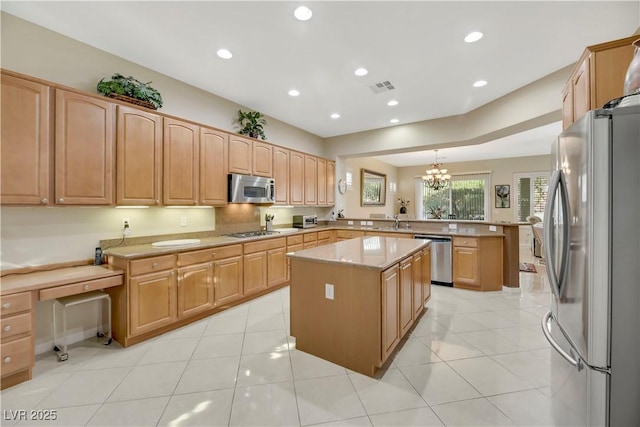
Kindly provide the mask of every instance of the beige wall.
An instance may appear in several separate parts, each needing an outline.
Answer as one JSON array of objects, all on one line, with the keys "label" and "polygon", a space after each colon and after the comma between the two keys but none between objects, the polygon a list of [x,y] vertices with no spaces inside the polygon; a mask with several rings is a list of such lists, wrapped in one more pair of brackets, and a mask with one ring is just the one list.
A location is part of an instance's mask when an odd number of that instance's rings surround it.
[{"label": "beige wall", "polygon": [[[396,202],[396,193],[389,190],[390,182],[398,183],[398,168],[373,158],[362,158],[346,159],[344,162],[345,172],[351,172],[353,177],[353,184],[351,188],[348,188],[345,194],[340,201],[340,205],[344,207],[344,213],[346,218],[369,218],[370,214],[382,214],[386,217],[391,217],[397,213],[399,207]],[[362,207],[360,201],[361,169],[365,169],[384,174],[387,176],[386,195],[386,202],[384,206],[376,206]]]}]

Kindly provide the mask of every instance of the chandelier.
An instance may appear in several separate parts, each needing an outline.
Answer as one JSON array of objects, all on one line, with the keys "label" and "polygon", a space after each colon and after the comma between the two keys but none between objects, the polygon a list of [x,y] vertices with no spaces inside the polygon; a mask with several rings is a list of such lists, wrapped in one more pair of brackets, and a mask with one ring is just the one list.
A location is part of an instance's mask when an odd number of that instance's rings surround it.
[{"label": "chandelier", "polygon": [[443,188],[448,184],[451,177],[447,172],[447,169],[442,169],[442,164],[438,163],[437,156],[437,150],[435,150],[436,160],[431,169],[426,170],[426,175],[422,177],[427,186],[432,189],[437,191]]}]

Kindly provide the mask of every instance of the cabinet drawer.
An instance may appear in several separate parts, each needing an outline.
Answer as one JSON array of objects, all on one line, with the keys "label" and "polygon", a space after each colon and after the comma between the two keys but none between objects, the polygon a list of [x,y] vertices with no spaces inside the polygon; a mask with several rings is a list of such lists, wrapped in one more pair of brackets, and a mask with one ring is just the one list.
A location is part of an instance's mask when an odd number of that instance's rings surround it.
[{"label": "cabinet drawer", "polygon": [[306,243],[307,242],[315,242],[317,239],[317,233],[315,232],[311,232],[313,233],[305,233],[303,237],[303,241]]},{"label": "cabinet drawer", "polygon": [[241,255],[242,253],[242,245],[229,245],[231,246],[226,246],[202,250],[183,253],[178,254],[178,265],[183,266],[207,262],[212,260],[228,258]]},{"label": "cabinet drawer", "polygon": [[295,245],[303,243],[303,235],[297,235],[295,236],[288,236],[287,239],[287,245]]},{"label": "cabinet drawer", "polygon": [[247,254],[264,251],[271,249],[280,248],[284,248],[286,245],[286,240],[283,236],[283,238],[278,238],[258,241],[244,244],[244,253]]},{"label": "cabinet drawer", "polygon": [[130,262],[130,275],[134,276],[147,273],[165,270],[174,268],[176,264],[175,255],[167,255],[165,256],[161,256],[137,260]]},{"label": "cabinet drawer", "polygon": [[39,291],[39,300],[49,300],[62,297],[79,294],[121,285],[123,284],[123,277],[119,275],[110,277],[61,286],[45,289]]},{"label": "cabinet drawer", "polygon": [[331,231],[329,230],[325,230],[327,231],[319,231],[317,234],[317,239],[319,240],[323,240],[330,239],[331,237]]},{"label": "cabinet drawer", "polygon": [[0,363],[2,377],[31,366],[32,354],[33,350],[31,346],[31,337],[26,337],[17,340],[5,343],[2,343],[0,347],[2,356]]},{"label": "cabinet drawer", "polygon": [[478,239],[476,238],[464,237],[453,237],[453,246],[462,247],[470,247],[477,248],[478,246]]},{"label": "cabinet drawer", "polygon": [[1,315],[5,315],[19,312],[29,310],[32,308],[32,299],[30,291],[21,293],[4,296],[1,299]]},{"label": "cabinet drawer", "polygon": [[365,236],[363,235],[366,234],[362,231],[348,230],[337,230],[336,233],[337,238],[348,239]]},{"label": "cabinet drawer", "polygon": [[8,338],[14,336],[25,333],[31,332],[32,328],[32,321],[31,323],[32,316],[30,312],[22,314],[16,315],[1,319],[0,324],[1,337],[3,341]]}]

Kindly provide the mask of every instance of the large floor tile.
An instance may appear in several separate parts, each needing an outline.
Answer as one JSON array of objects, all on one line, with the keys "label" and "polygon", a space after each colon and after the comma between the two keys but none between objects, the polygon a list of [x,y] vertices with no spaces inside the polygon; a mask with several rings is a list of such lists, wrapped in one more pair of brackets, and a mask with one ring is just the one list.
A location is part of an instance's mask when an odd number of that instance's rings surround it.
[{"label": "large floor tile", "polygon": [[250,354],[277,352],[286,352],[289,348],[287,337],[284,330],[279,330],[275,331],[266,331],[247,333],[245,335],[242,353],[243,355]]},{"label": "large floor tile", "polygon": [[175,394],[189,393],[231,388],[235,388],[240,359],[240,355],[220,358],[193,360],[189,362],[175,390]]},{"label": "large floor tile", "polygon": [[423,407],[427,406],[425,401],[417,392],[398,369],[388,369],[380,379],[372,378],[357,373],[349,374],[351,380],[368,415],[394,411]]},{"label": "large floor tile", "polygon": [[417,427],[436,426],[444,426],[441,421],[431,408],[426,407],[424,408],[419,408],[373,415],[370,416],[371,422],[374,426],[388,427],[389,426],[413,426]]},{"label": "large floor tile", "polygon": [[369,427],[373,425],[368,417],[357,417],[355,418],[347,419],[336,421],[329,422],[325,423],[313,424],[309,427],[323,426],[321,427]]},{"label": "large floor tile", "polygon": [[444,335],[436,335],[428,337],[421,337],[421,341],[439,357],[443,360],[451,360],[482,356],[484,354],[471,344],[454,334],[448,334]]},{"label": "large floor tile", "polygon": [[121,367],[128,367],[136,365],[147,351],[150,346],[142,344],[134,346],[128,348],[116,347],[112,345],[110,346],[105,346],[105,349],[82,365],[79,370],[103,369]]},{"label": "large floor tile", "polygon": [[139,399],[172,395],[185,369],[187,362],[176,362],[148,365],[135,366],[109,397],[108,402]]},{"label": "large floor tile", "polygon": [[436,334],[443,334],[447,332],[447,328],[439,323],[434,318],[424,315],[420,320],[418,324],[411,330],[410,335],[412,337],[421,337],[428,336]]},{"label": "large floor tile", "polygon": [[163,340],[155,341],[148,351],[143,355],[138,364],[150,364],[185,361],[191,358],[200,338],[179,338],[181,339]]},{"label": "large floor tile", "polygon": [[51,374],[56,373],[72,373],[81,369],[84,365],[90,361],[97,355],[102,353],[104,348],[118,348],[120,345],[106,346],[100,346],[92,342],[85,345],[86,341],[85,341],[68,346],[68,359],[63,363],[60,362],[56,354],[52,351],[37,355],[36,360],[36,365],[33,370],[33,375],[37,376],[43,373]]},{"label": "large floor tile", "polygon": [[129,372],[131,368],[109,368],[111,369],[83,371],[74,373],[64,382],[57,387],[54,393],[50,394],[42,403],[42,407],[51,409],[64,407],[103,403]]},{"label": "large floor tile", "polygon": [[466,380],[476,389],[485,396],[530,389],[534,386],[520,378],[489,357],[478,358],[450,361],[446,363]]},{"label": "large floor tile", "polygon": [[107,403],[102,406],[92,418],[87,425],[90,426],[104,426],[108,427],[125,426],[138,427],[155,426],[158,422],[169,400],[169,397],[157,397],[155,398]]},{"label": "large floor tile", "polygon": [[181,327],[175,330],[162,335],[157,340],[169,340],[181,338],[200,338],[203,334],[208,324],[208,320],[200,320],[200,321]]},{"label": "large floor tile", "polygon": [[515,322],[502,316],[495,312],[489,311],[480,311],[482,312],[466,313],[465,316],[478,323],[484,327],[489,329],[518,326]]},{"label": "large floor tile", "polygon": [[229,426],[300,426],[296,401],[296,393],[292,382],[274,384],[256,385],[244,387],[236,387]]},{"label": "large floor tile", "polygon": [[246,327],[246,332],[251,332],[275,330],[285,330],[285,321],[282,310],[271,313],[260,313],[262,312],[255,313],[251,310],[248,316]]},{"label": "large floor tile", "polygon": [[484,398],[450,403],[431,407],[446,426],[511,426],[516,425],[513,421]]},{"label": "large floor tile", "polygon": [[[7,411],[26,410],[34,409],[42,401],[48,396],[56,391],[72,374],[71,372],[63,373],[43,374],[36,376],[30,381],[11,387],[0,392],[0,404],[3,414]],[[19,420],[10,420],[3,416],[2,425],[4,426],[15,425]]]},{"label": "large floor tile", "polygon": [[[48,412],[40,413],[48,416],[48,419],[34,418],[32,416],[40,414],[30,414],[26,416],[27,420],[22,421],[17,424],[19,427],[26,426],[55,426],[68,427],[85,426],[102,405],[94,404],[92,405],[86,405],[54,409],[55,412]],[[7,426],[10,424],[5,424],[6,414],[3,418],[1,425]]]},{"label": "large floor tile", "polygon": [[227,315],[225,312],[217,314],[209,318],[207,325],[203,334],[204,336],[234,334],[240,334],[244,333],[248,314],[248,310],[245,312],[234,312]]},{"label": "large floor tile", "polygon": [[505,310],[496,311],[496,315],[497,314],[510,320],[516,324],[514,325],[540,324],[540,317],[526,311],[518,309],[509,309]]},{"label": "large floor tile", "polygon": [[517,392],[493,396],[489,397],[488,400],[515,422],[518,426],[550,426],[555,424],[551,412],[551,399],[546,396],[537,390],[526,390],[528,391]]},{"label": "large floor tile", "polygon": [[366,415],[365,410],[351,381],[347,375],[329,377],[304,380],[295,382],[297,401],[301,425],[307,425],[353,418]]},{"label": "large floor tile", "polygon": [[347,372],[345,368],[305,352],[297,350],[293,350],[288,354],[290,355],[294,379],[297,380],[322,377],[338,375],[343,375]]},{"label": "large floor tile", "polygon": [[237,385],[241,386],[291,381],[293,380],[293,376],[290,359],[288,352],[277,352],[271,353],[250,354],[241,356],[240,364],[238,372]]},{"label": "large floor tile", "polygon": [[228,389],[226,390],[220,390],[186,394],[173,396],[167,405],[162,417],[158,423],[158,426],[178,426],[182,427],[189,426],[227,426],[229,422],[234,389]]},{"label": "large floor tile", "polygon": [[450,367],[444,362],[416,366],[412,366],[400,368],[401,371],[426,402],[431,406],[443,403],[475,398],[481,396],[479,392]]},{"label": "large floor tile", "polygon": [[442,360],[424,344],[425,343],[421,340],[413,338],[409,338],[409,339],[401,343],[400,348],[393,357],[393,363],[398,367],[424,364],[437,362]]},{"label": "large floor tile", "polygon": [[437,322],[446,328],[448,332],[458,333],[459,332],[477,331],[478,330],[486,329],[484,326],[474,321],[462,314],[457,313],[449,316],[443,315],[438,317]]},{"label": "large floor tile", "polygon": [[231,334],[229,335],[225,335],[205,336],[200,339],[194,352],[192,358],[195,359],[200,359],[216,357],[235,356],[239,356],[242,352],[242,347],[244,339],[244,334]]},{"label": "large floor tile", "polygon": [[457,334],[458,337],[468,342],[478,349],[486,355],[490,355],[508,353],[519,351],[519,347],[507,339],[490,330],[484,330],[482,331],[466,332]]},{"label": "large floor tile", "polygon": [[540,329],[539,325],[527,325],[518,327],[495,329],[494,331],[512,342],[523,350],[533,350],[549,348],[549,345]]},{"label": "large floor tile", "polygon": [[260,297],[253,300],[249,303],[249,314],[262,314],[277,313],[281,313],[283,309],[282,303],[280,297],[276,291]]},{"label": "large floor tile", "polygon": [[491,358],[521,378],[538,388],[550,385],[550,381],[551,367],[549,361],[542,358],[534,352],[519,352],[515,353],[505,354],[493,356]]}]

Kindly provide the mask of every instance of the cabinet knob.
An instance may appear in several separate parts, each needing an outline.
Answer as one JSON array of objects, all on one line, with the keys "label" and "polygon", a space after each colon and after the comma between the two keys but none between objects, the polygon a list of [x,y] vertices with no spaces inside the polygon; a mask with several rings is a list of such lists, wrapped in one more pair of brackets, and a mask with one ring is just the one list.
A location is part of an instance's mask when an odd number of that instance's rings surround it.
[{"label": "cabinet knob", "polygon": [[64,203],[64,198],[59,198],[58,201],[60,203]]},{"label": "cabinet knob", "polygon": [[47,198],[43,198],[42,200],[41,198],[41,202],[42,204],[46,204],[48,203],[48,199]]},{"label": "cabinet knob", "polygon": [[212,253],[212,258],[215,258],[216,257],[216,253],[214,253],[216,252]]},{"label": "cabinet knob", "polygon": [[89,285],[87,284],[86,283],[83,287],[84,290],[88,290],[89,289]]},{"label": "cabinet knob", "polygon": [[11,307],[11,303],[5,303],[1,306],[3,307],[1,308],[8,309]]},{"label": "cabinet knob", "polygon": [[3,359],[4,363],[10,363],[12,360],[13,359],[9,356],[8,356]]},{"label": "cabinet knob", "polygon": [[158,263],[157,262],[153,262],[152,264],[152,268],[156,268],[158,267]]},{"label": "cabinet knob", "polygon": [[6,325],[3,329],[5,332],[9,332],[11,330],[11,326],[10,325]]}]

